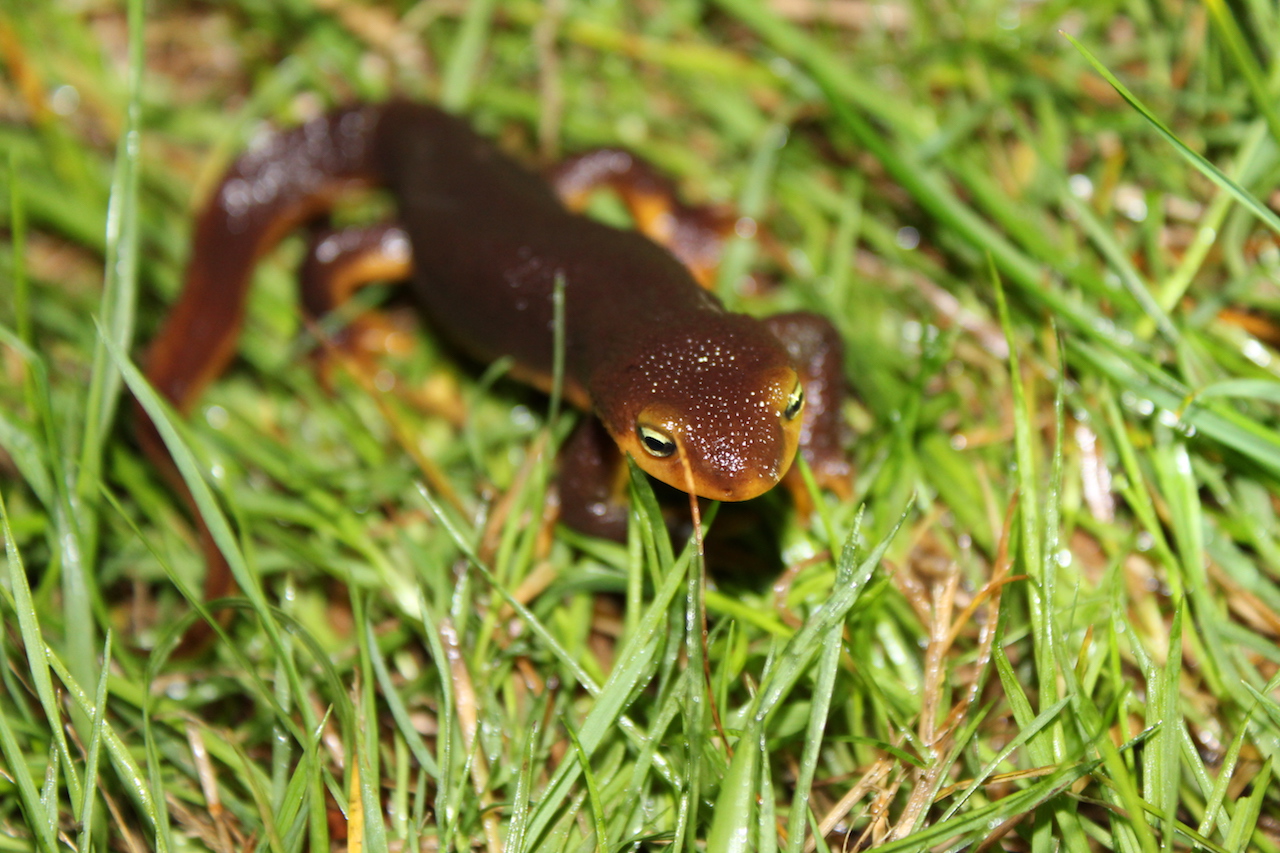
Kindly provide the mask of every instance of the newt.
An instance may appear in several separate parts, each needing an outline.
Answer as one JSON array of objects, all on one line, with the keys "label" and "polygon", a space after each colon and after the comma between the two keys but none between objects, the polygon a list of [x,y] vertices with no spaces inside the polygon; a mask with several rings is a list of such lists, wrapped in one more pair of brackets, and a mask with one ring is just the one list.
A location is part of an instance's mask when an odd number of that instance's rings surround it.
[{"label": "newt", "polygon": [[[788,472],[799,449],[826,484],[847,478],[838,411],[843,389],[839,336],[826,318],[802,312],[761,319],[729,311],[697,278],[707,279],[730,221],[675,203],[673,190],[646,164],[622,151],[599,151],[571,160],[550,182],[504,153],[460,119],[432,106],[394,101],[339,110],[294,129],[270,134],[232,164],[198,218],[182,293],[144,359],[148,380],[184,415],[235,354],[255,262],[285,235],[325,214],[342,194],[361,186],[388,190],[399,221],[374,227],[316,234],[302,277],[301,308],[314,319],[331,310],[365,282],[407,279],[429,325],[468,355],[482,361],[510,357],[515,376],[545,391],[551,387],[556,334],[552,297],[559,281],[563,296],[563,391],[565,399],[591,416],[563,448],[558,484],[563,522],[588,532],[617,537],[626,531],[613,474],[624,453],[652,477],[702,499],[745,501],[773,488]],[[608,185],[620,192],[646,233],[609,227],[570,208],[592,189]],[[224,563],[204,531],[208,598],[226,593],[231,584]],[[176,481],[172,461],[145,414],[137,432],[146,454]]]}]

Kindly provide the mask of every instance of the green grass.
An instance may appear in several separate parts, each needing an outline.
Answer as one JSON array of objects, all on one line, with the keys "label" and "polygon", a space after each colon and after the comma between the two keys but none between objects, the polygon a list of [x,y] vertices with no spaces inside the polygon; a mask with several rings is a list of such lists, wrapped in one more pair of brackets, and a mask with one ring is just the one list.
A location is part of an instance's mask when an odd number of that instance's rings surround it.
[{"label": "green grass", "polygon": [[[864,4],[498,2],[406,5],[4,3],[0,8],[0,496],[0,850],[340,850],[362,820],[361,850],[1030,850],[1280,850],[1280,787],[1270,783],[1280,740],[1280,287],[1273,189],[1280,175],[1275,9],[1261,2],[879,4],[880,19]],[[688,199],[729,203],[759,219],[782,253],[748,240],[731,247],[719,291],[734,308],[759,314],[805,307],[828,315],[846,337],[855,500],[820,494],[810,519],[769,495],[748,524],[772,534],[714,565],[708,589],[690,549],[663,536],[646,481],[634,478],[633,537],[621,546],[550,526],[555,447],[576,418],[491,371],[460,363],[426,333],[385,364],[392,390],[379,394],[339,370],[330,391],[310,368],[291,278],[302,244],[291,240],[262,265],[239,358],[186,424],[159,419],[243,587],[215,644],[194,658],[171,653],[184,628],[213,610],[197,596],[202,566],[190,519],[132,442],[128,388],[155,407],[132,364],[179,288],[193,211],[221,171],[261,128],[292,125],[329,106],[399,94],[448,103],[530,162],[599,145],[628,145],[673,175]]]}]

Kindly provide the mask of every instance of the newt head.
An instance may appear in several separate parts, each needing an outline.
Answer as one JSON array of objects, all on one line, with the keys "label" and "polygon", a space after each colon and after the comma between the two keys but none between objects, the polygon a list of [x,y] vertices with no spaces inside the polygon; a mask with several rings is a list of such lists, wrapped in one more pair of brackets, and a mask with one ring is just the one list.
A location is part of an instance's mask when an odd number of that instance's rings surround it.
[{"label": "newt head", "polygon": [[741,315],[723,314],[713,319],[712,328],[667,335],[661,342],[651,342],[630,359],[601,371],[591,390],[598,414],[620,449],[631,456],[642,470],[664,483],[705,498],[726,501],[748,500],[770,490],[789,471],[799,444],[804,396],[797,372],[784,348],[756,322]]}]

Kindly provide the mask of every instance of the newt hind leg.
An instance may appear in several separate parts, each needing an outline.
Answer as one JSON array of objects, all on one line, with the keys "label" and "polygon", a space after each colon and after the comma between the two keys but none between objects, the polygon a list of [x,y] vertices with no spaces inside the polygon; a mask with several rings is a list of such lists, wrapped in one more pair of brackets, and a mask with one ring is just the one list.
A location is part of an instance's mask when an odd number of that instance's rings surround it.
[{"label": "newt hind leg", "polygon": [[[309,324],[317,324],[347,303],[361,287],[377,282],[401,282],[409,280],[413,266],[409,236],[397,223],[390,222],[363,227],[313,229],[307,253],[299,273],[300,300],[304,316]],[[401,349],[395,343],[400,335],[390,320],[376,312],[365,312],[344,325],[328,342],[367,365],[374,356]],[[322,366],[327,380],[331,362],[322,350]]]},{"label": "newt hind leg", "polygon": [[374,281],[405,281],[412,272],[412,254],[408,234],[397,223],[383,223],[361,228],[326,229],[314,232],[300,275],[301,298],[303,309],[309,318],[317,319],[331,312],[347,301],[358,288]]},{"label": "newt hind leg", "polygon": [[738,231],[743,220],[723,206],[689,205],[681,201],[671,180],[657,171],[650,163],[622,149],[602,148],[571,157],[556,167],[549,176],[557,193],[569,209],[581,211],[596,190],[608,189],[618,194],[635,222],[637,230],[669,250],[687,267],[701,286],[708,289],[713,286],[726,240]]}]

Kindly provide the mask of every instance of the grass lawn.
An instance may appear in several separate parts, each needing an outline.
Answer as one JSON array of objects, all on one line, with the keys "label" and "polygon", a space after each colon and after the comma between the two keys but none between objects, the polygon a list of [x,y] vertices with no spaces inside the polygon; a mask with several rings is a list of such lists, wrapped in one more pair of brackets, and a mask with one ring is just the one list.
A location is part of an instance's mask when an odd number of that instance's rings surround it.
[{"label": "grass lawn", "polygon": [[[0,538],[0,850],[597,850],[1280,851],[1280,798],[1271,763],[1280,749],[1280,220],[1271,208],[1280,174],[1279,12],[1262,0],[1064,2],[444,0],[413,4],[240,0],[221,3],[0,0]],[[711,529],[745,528],[703,565],[683,542],[667,543],[646,481],[635,478],[630,541],[598,542],[553,524],[554,450],[578,418],[492,369],[460,361],[380,287],[404,333],[375,373],[312,370],[315,335],[300,323],[293,280],[304,242],[294,236],[261,263],[238,358],[177,433],[242,582],[213,643],[195,654],[172,654],[184,629],[212,613],[199,594],[203,565],[191,517],[133,441],[129,383],[181,280],[194,212],[229,162],[266,128],[293,126],[334,106],[398,95],[445,104],[531,164],[602,145],[631,147],[673,177],[687,200],[727,204],[760,222],[760,237],[731,245],[717,290],[732,308],[754,314],[806,308],[829,316],[845,337],[853,500],[820,493],[805,515],[780,491],[713,520]],[[387,205],[376,196],[342,208],[340,217],[373,217]],[[619,218],[617,200],[599,197],[597,215]]]}]

